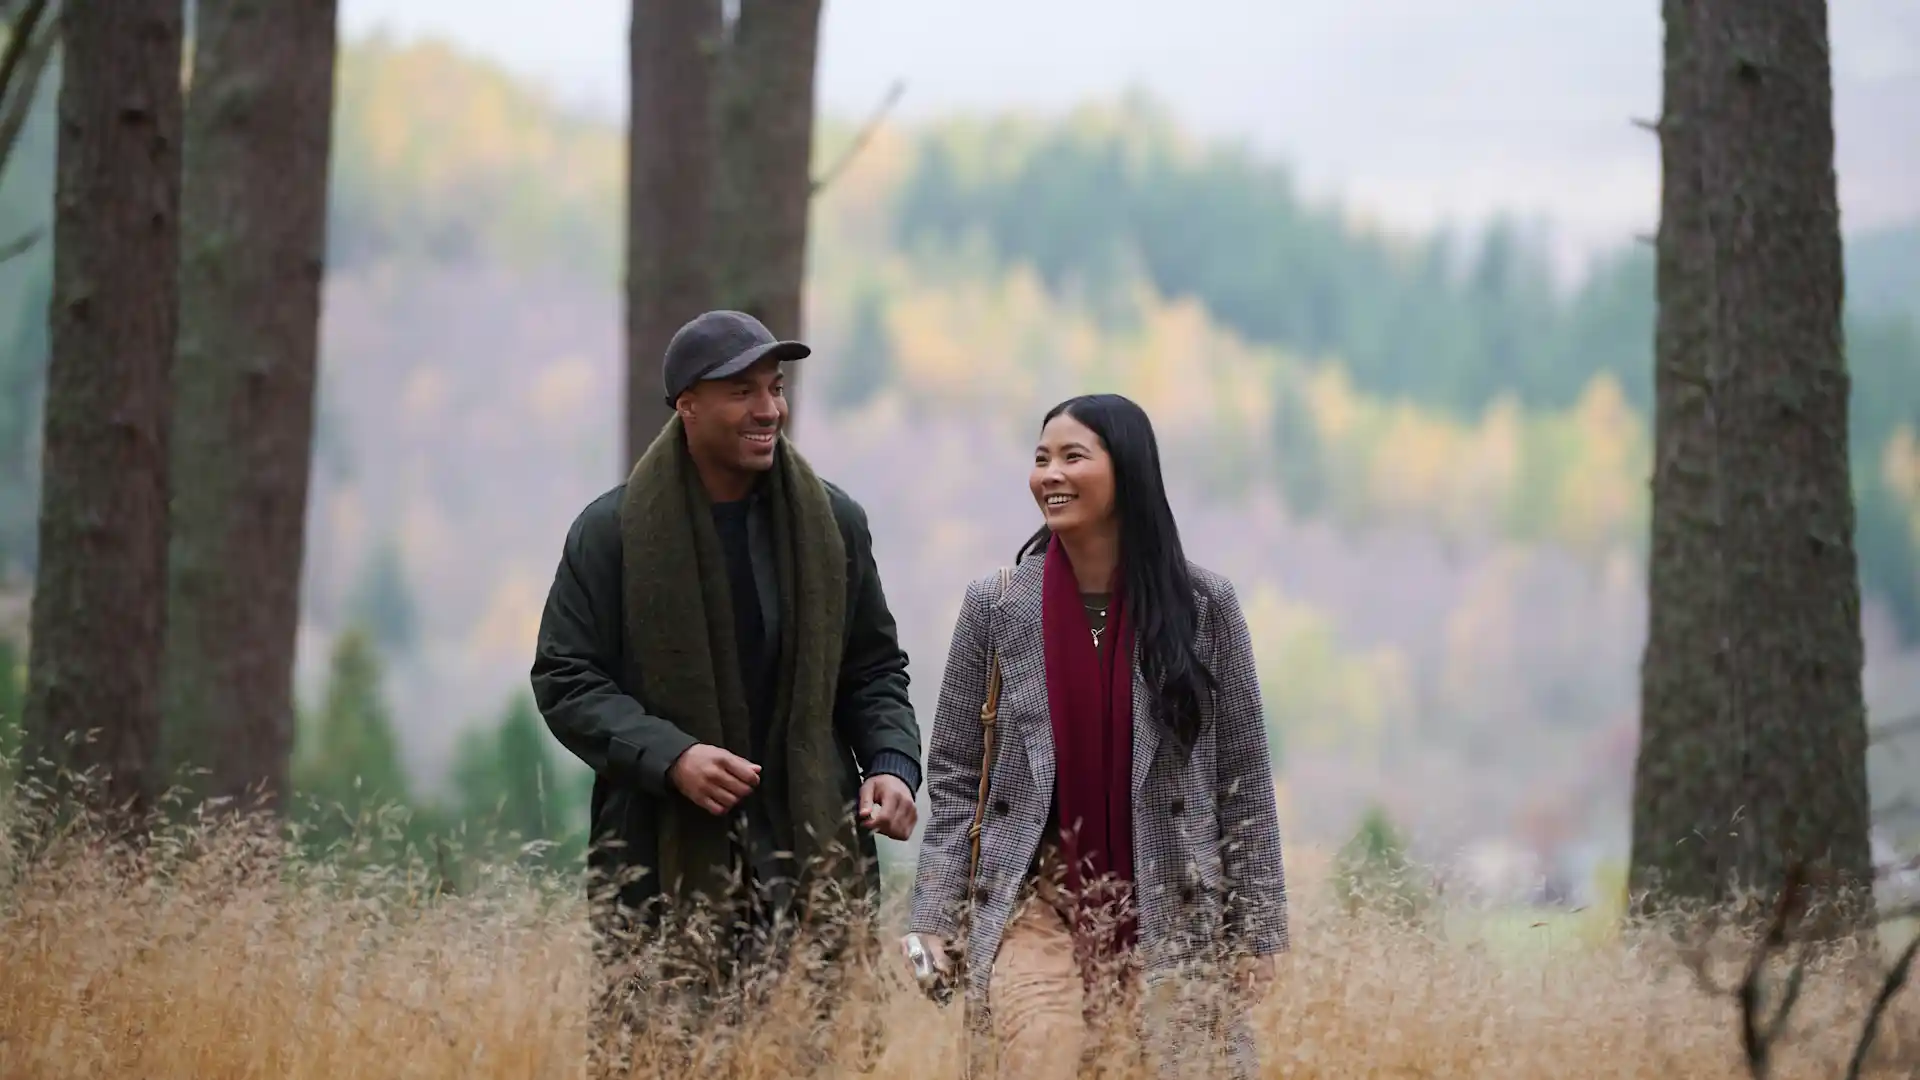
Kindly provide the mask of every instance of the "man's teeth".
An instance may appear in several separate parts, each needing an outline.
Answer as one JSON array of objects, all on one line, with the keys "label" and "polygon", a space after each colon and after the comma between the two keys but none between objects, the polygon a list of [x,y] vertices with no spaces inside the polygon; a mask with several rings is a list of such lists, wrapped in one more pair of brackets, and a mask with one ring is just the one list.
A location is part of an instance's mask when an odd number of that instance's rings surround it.
[{"label": "man's teeth", "polygon": [[766,443],[771,443],[775,437],[773,433],[767,433],[763,434],[747,434],[745,437],[751,441]]}]

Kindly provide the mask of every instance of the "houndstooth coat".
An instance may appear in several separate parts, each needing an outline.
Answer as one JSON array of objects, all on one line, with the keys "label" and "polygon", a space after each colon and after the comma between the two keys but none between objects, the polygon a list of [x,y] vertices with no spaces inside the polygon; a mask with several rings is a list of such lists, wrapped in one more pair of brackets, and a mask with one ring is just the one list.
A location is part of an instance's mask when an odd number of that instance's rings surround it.
[{"label": "houndstooth coat", "polygon": [[[1153,701],[1136,662],[1131,773],[1139,956],[1149,991],[1217,985],[1233,954],[1271,955],[1288,948],[1287,898],[1271,764],[1249,632],[1230,581],[1201,567],[1191,566],[1197,605],[1198,655],[1218,681],[1218,692],[1203,702],[1201,734],[1188,754],[1152,712]],[[1054,792],[1055,765],[1041,626],[1043,555],[1034,555],[1012,570],[1003,594],[998,573],[968,586],[953,636],[926,757],[930,812],[919,852],[909,931],[955,939],[964,904],[974,904],[966,943],[967,997],[982,1016],[992,964],[1042,838]],[[1003,680],[995,751],[982,823],[978,877],[969,890],[969,827],[979,799],[983,706],[991,655],[997,647]],[[1183,1010],[1187,1019],[1223,1035],[1239,1072],[1252,1066],[1252,1038],[1236,1018]]]}]

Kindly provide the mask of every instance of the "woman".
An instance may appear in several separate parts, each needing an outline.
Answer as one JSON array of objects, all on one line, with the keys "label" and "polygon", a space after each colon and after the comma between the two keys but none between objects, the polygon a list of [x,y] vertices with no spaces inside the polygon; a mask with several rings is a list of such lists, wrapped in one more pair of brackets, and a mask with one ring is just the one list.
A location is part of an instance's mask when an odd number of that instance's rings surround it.
[{"label": "woman", "polygon": [[[1253,1072],[1253,1043],[1238,1010],[1249,980],[1262,989],[1288,939],[1285,885],[1270,762],[1248,629],[1229,581],[1187,562],[1166,496],[1153,431],[1145,412],[1124,396],[1095,394],[1066,401],[1046,415],[1028,484],[1046,523],[1022,549],[1011,572],[982,578],[968,588],[954,633],[926,760],[931,811],[919,855],[906,950],[923,976],[955,975],[951,946],[963,935],[964,993],[977,1030],[995,1035],[1008,1076],[1075,1076],[1098,1012],[1117,1004],[1150,1012],[1174,992],[1176,1038],[1155,1043],[1161,1053],[1229,1052],[1236,1072]],[[998,674],[998,701],[988,701],[992,675]]]}]

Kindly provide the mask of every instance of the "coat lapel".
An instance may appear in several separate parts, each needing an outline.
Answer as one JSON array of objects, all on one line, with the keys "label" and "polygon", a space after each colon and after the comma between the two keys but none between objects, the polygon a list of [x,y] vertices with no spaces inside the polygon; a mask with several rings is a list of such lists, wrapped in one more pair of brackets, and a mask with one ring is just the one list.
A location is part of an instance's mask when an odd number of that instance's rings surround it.
[{"label": "coat lapel", "polygon": [[[1164,725],[1154,719],[1150,694],[1139,661],[1140,640],[1136,633],[1134,645],[1133,751],[1131,761],[1131,798],[1137,803],[1161,745],[1165,731]],[[1210,624],[1209,598],[1204,592],[1195,589],[1195,621],[1197,632]]]},{"label": "coat lapel", "polygon": [[1036,791],[1050,798],[1053,788],[1055,761],[1046,687],[1041,607],[1044,556],[1029,556],[1014,570],[996,627],[1003,679],[1002,700],[1034,703],[1033,707],[1007,715],[1025,747]]},{"label": "coat lapel", "polygon": [[1161,725],[1154,720],[1149,690],[1138,661],[1139,638],[1136,633],[1134,644],[1132,725],[1131,785],[1130,798],[1137,803],[1153,762],[1158,752],[1161,739]]}]

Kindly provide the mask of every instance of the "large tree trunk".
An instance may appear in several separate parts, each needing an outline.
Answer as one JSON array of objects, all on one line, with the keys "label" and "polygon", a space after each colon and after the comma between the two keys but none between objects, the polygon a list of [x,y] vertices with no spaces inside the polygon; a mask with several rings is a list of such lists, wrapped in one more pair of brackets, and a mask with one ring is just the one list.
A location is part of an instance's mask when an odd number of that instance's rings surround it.
[{"label": "large tree trunk", "polygon": [[1834,174],[1828,41],[1824,0],[1668,0],[1666,102],[1661,122],[1665,191],[1660,242],[1656,446],[1650,628],[1643,677],[1643,723],[1634,824],[1634,882],[1674,900],[1722,901],[1737,887],[1778,890],[1789,867],[1799,864],[1855,887],[1870,882],[1861,638],[1848,446],[1848,384],[1841,339],[1842,266]]},{"label": "large tree trunk", "polygon": [[62,767],[99,769],[101,784],[91,789],[107,809],[146,810],[155,794],[167,551],[169,375],[175,348],[179,224],[182,26],[181,0],[120,0],[65,5],[63,75],[60,90],[50,358],[46,386],[38,578],[32,603],[29,690],[24,716],[33,752]]},{"label": "large tree trunk", "polygon": [[174,482],[165,704],[171,764],[206,767],[206,794],[273,804],[285,794],[294,735],[293,669],[311,452],[319,321],[321,308],[336,33],[336,0],[199,0],[186,124],[180,345],[175,377]]},{"label": "large tree trunk", "polygon": [[661,365],[667,342],[680,326],[713,305],[708,268],[709,207],[715,150],[711,97],[721,28],[720,0],[633,0],[630,29],[630,90],[626,274],[626,457],[621,474],[645,451],[672,413],[664,398]]},{"label": "large tree trunk", "polygon": [[[812,184],[811,162],[814,122],[814,84],[821,0],[742,0],[726,46],[719,109],[719,165],[714,188],[714,275],[718,304],[755,315],[778,337],[803,335],[803,293]],[[788,373],[787,391],[792,406],[799,372]]]}]

